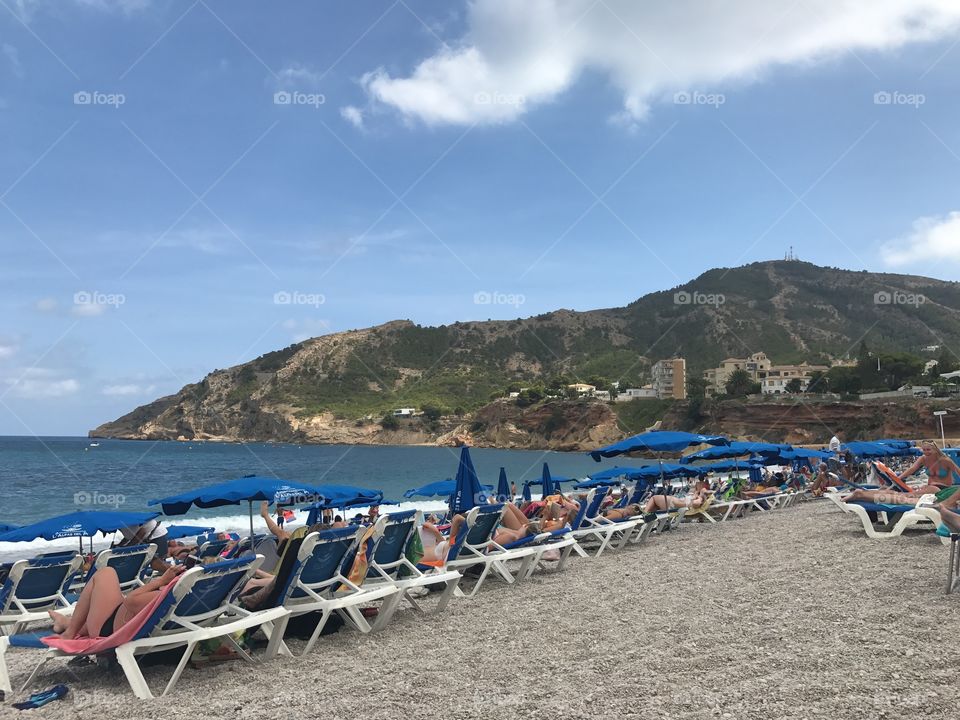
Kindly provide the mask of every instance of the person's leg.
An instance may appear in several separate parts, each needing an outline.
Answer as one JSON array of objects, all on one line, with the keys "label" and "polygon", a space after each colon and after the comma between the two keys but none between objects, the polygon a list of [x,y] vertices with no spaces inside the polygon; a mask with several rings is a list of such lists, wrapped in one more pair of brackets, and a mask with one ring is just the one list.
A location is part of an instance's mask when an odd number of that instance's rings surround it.
[{"label": "person's leg", "polygon": [[104,623],[124,600],[116,572],[112,567],[105,567],[98,570],[84,587],[71,617],[67,617],[53,611],[48,612],[54,623],[54,632],[62,631],[60,635],[68,640],[83,634],[92,637],[97,636]]},{"label": "person's leg", "polygon": [[945,502],[938,507],[942,522],[954,533],[960,532],[960,514],[947,507]]},{"label": "person's leg", "polygon": [[512,530],[526,529],[529,525],[529,521],[517,507],[511,504],[505,504],[505,511],[501,521],[501,525]]}]

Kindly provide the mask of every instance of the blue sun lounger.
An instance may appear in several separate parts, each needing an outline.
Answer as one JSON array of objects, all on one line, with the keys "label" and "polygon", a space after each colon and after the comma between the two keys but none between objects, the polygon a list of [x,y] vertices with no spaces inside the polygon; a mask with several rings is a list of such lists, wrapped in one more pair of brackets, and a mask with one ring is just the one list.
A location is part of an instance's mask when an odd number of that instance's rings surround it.
[{"label": "blue sun lounger", "polygon": [[49,619],[47,610],[63,611],[71,605],[67,595],[70,584],[84,563],[79,555],[74,552],[19,561],[13,564],[0,589],[0,633],[17,634],[27,623]]},{"label": "blue sun lounger", "polygon": [[154,557],[157,547],[151,543],[143,545],[118,547],[106,549],[98,553],[86,575],[81,582],[71,586],[71,592],[67,597],[71,602],[75,602],[81,589],[93,576],[100,568],[111,567],[116,571],[121,590],[125,592],[133,589],[143,584],[141,577]]},{"label": "blue sun lounger", "polygon": [[[394,585],[362,586],[350,581],[347,576],[359,549],[360,538],[367,528],[347,527],[311,533],[304,538],[300,546],[292,569],[278,595],[278,601],[287,612],[276,622],[266,624],[263,629],[268,638],[267,658],[273,658],[276,654],[293,655],[283,639],[290,618],[319,611],[318,623],[301,654],[306,655],[313,647],[330,617],[336,613],[348,624],[366,634],[374,629],[360,611],[361,605],[388,598],[400,591]],[[372,543],[366,550],[372,553]]]},{"label": "blue sun lounger", "polygon": [[[278,621],[287,611],[280,607],[250,613],[235,603],[235,599],[260,564],[261,558],[243,558],[192,568],[181,575],[174,586],[140,627],[134,639],[115,648],[116,657],[135,695],[142,699],[154,697],[137,662],[138,657],[151,653],[184,647],[182,657],[162,693],[166,695],[176,684],[196,646],[200,641],[222,638],[232,643],[241,656],[252,662],[252,658],[231,639],[232,634],[266,623]],[[16,648],[45,651],[44,657],[20,689],[27,687],[46,662],[55,657],[74,657],[68,653],[47,646],[40,641],[43,637],[51,634],[47,632],[0,637],[0,689],[11,693],[11,684],[5,656],[10,648]]]},{"label": "blue sun lounger", "polygon": [[406,557],[407,547],[423,522],[422,513],[416,510],[385,515],[379,518],[374,533],[374,548],[365,588],[386,584],[396,587],[398,592],[384,600],[373,629],[378,631],[391,620],[401,601],[405,600],[416,611],[425,613],[424,609],[414,598],[411,591],[432,585],[443,585],[444,589],[440,596],[435,612],[442,612],[447,606],[461,578],[460,573],[454,570],[413,564]]}]

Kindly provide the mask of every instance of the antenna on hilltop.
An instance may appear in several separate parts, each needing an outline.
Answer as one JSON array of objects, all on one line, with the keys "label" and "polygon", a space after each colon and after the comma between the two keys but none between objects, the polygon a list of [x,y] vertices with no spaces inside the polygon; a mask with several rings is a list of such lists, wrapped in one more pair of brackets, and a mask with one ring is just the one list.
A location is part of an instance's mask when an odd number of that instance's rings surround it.
[{"label": "antenna on hilltop", "polygon": [[799,258],[796,255],[793,250],[793,246],[791,245],[788,250],[785,254],[784,261],[798,261]]}]

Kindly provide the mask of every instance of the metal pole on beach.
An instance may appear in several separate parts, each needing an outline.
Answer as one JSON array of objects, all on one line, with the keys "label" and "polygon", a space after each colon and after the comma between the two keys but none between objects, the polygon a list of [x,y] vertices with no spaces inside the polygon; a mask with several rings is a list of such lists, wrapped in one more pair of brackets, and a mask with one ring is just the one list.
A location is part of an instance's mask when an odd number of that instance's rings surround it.
[{"label": "metal pole on beach", "polygon": [[944,416],[947,415],[947,411],[943,410],[935,411],[933,414],[939,418],[940,427],[941,433],[942,447],[946,448],[945,434],[944,427]]}]

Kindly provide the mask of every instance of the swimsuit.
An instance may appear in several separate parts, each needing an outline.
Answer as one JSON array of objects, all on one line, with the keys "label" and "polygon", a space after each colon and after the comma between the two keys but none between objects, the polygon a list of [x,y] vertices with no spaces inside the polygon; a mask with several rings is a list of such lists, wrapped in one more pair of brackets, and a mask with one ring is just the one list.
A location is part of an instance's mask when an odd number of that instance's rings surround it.
[{"label": "swimsuit", "polygon": [[121,606],[119,604],[103,624],[99,633],[100,637],[108,637],[114,633],[114,624],[116,616]]}]

